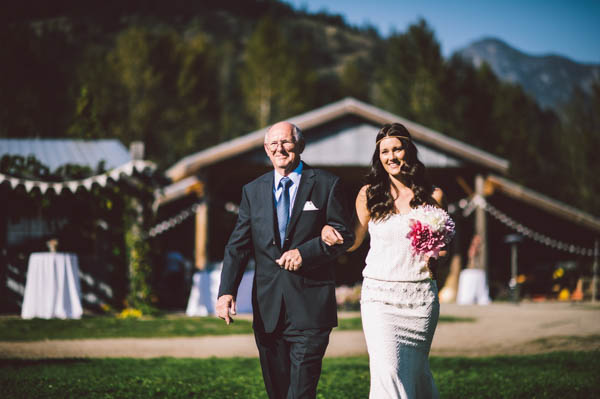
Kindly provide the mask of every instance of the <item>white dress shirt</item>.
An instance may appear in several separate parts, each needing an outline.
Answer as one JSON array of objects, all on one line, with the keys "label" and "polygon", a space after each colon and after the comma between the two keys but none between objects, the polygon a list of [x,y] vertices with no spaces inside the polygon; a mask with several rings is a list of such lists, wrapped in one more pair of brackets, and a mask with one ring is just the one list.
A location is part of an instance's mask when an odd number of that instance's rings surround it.
[{"label": "white dress shirt", "polygon": [[[289,187],[290,197],[290,204],[289,211],[291,217],[292,210],[294,205],[296,193],[297,193],[299,185],[301,179],[301,175],[303,168],[303,163],[301,160],[296,169],[290,173],[287,177],[289,177],[293,184]],[[283,187],[279,185],[281,179],[284,177],[275,170],[274,173],[274,181],[273,192],[275,200],[275,206],[277,207],[280,198],[283,191]]]}]

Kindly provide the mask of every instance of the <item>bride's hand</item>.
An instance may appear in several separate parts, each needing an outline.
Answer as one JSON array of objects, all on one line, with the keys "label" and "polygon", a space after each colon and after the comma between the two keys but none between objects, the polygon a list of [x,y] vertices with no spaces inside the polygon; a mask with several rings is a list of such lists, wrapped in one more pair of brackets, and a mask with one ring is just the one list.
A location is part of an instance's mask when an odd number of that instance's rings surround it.
[{"label": "bride's hand", "polygon": [[342,236],[336,229],[329,225],[325,225],[322,230],[321,235],[322,240],[326,245],[331,246],[337,244],[342,244],[344,241]]}]

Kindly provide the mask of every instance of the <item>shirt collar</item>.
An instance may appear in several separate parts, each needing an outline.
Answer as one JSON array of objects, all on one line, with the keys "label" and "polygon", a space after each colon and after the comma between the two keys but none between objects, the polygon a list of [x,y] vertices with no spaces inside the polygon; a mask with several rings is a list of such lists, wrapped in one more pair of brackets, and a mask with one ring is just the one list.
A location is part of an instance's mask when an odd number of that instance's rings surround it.
[{"label": "shirt collar", "polygon": [[[303,168],[303,162],[301,161],[300,160],[299,164],[288,176],[296,187],[299,183],[301,176],[301,175]],[[275,170],[274,173],[274,187],[276,191],[279,186],[280,180],[284,177]]]}]

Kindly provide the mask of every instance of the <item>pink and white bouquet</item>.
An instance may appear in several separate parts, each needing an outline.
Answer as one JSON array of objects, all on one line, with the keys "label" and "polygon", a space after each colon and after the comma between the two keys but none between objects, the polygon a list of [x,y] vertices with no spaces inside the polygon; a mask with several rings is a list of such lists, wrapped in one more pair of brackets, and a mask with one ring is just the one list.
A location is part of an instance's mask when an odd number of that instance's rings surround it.
[{"label": "pink and white bouquet", "polygon": [[437,258],[441,250],[451,241],[455,234],[455,223],[447,212],[441,208],[430,205],[426,205],[413,209],[410,216],[410,231],[407,236],[411,241],[413,252],[417,255],[423,255],[430,257]]}]

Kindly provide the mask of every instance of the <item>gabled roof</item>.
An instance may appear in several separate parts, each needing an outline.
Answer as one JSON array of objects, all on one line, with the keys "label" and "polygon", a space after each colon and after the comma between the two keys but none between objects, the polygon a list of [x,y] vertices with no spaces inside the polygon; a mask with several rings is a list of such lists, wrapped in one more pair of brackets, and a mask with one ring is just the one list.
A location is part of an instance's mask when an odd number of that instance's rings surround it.
[{"label": "gabled roof", "polygon": [[112,169],[127,163],[133,159],[127,149],[119,140],[113,139],[91,140],[63,139],[23,139],[1,138],[0,143],[0,157],[4,155],[19,155],[25,157],[32,155],[52,171],[65,164],[75,164],[95,169],[100,161],[105,161],[105,169]]},{"label": "gabled roof", "polygon": [[[297,125],[305,131],[347,115],[357,115],[381,126],[386,123],[399,122],[407,127],[414,139],[432,147],[441,149],[446,152],[457,157],[474,163],[503,174],[508,171],[509,161],[452,138],[391,113],[352,98],[347,98],[342,100],[291,118],[287,120]],[[166,171],[166,175],[173,181],[177,181],[196,173],[202,168],[263,146],[264,136],[268,128],[268,126],[258,130],[185,157]]]}]

